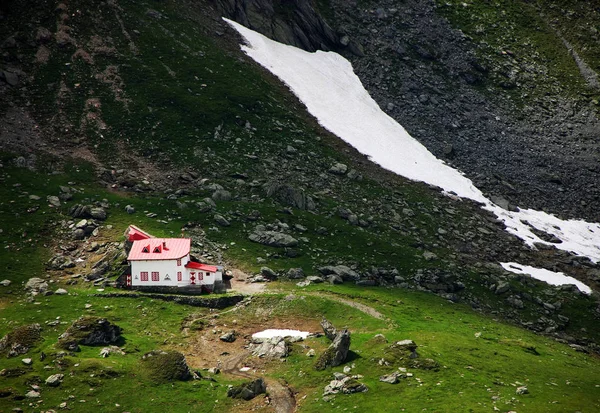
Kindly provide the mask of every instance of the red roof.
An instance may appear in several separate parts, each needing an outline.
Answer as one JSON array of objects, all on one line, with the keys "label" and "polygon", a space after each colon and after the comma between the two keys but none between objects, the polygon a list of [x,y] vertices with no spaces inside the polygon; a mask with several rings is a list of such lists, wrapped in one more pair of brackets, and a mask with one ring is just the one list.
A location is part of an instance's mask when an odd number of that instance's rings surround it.
[{"label": "red roof", "polygon": [[215,266],[199,263],[190,261],[184,266],[187,268],[202,270],[210,272],[217,272],[217,267]]},{"label": "red roof", "polygon": [[126,233],[129,242],[130,241],[142,240],[145,239],[154,238],[153,236],[133,225],[130,225]]},{"label": "red roof", "polygon": [[191,239],[187,238],[151,238],[134,241],[127,260],[169,260],[182,258],[190,253],[191,245]]}]

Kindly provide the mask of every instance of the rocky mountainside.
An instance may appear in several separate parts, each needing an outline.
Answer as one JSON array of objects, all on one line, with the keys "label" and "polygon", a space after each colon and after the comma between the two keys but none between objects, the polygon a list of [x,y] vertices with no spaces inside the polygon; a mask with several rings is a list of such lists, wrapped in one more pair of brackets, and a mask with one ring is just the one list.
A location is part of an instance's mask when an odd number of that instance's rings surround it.
[{"label": "rocky mountainside", "polygon": [[[20,250],[47,257],[49,274],[89,272],[84,278],[97,283],[121,271],[118,244],[89,244],[97,236],[116,241],[114,228],[133,222],[165,235],[185,230],[197,237],[196,253],[210,260],[217,258],[256,273],[266,263],[277,275],[294,278],[318,274],[364,286],[382,285],[427,290],[485,311],[494,311],[524,326],[588,345],[588,335],[580,330],[594,320],[579,316],[582,312],[600,317],[595,299],[506,273],[497,262],[517,261],[567,273],[598,289],[600,278],[597,264],[552,248],[529,249],[505,231],[496,219],[468,201],[458,202],[425,185],[410,182],[385,171],[318,126],[289,92],[239,51],[239,37],[219,17],[224,13],[280,40],[310,49],[334,49],[352,58],[357,72],[383,107],[440,156],[450,159],[497,197],[503,196],[515,204],[565,209],[567,216],[592,212],[593,176],[577,166],[577,156],[550,161],[557,151],[528,148],[534,136],[520,133],[538,122],[551,122],[520,94],[509,94],[541,83],[544,92],[529,92],[532,104],[550,99],[579,106],[590,94],[575,95],[547,63],[549,86],[533,75],[515,77],[512,87],[501,77],[496,62],[449,22],[452,6],[436,7],[432,2],[403,2],[402,7],[346,2],[310,2],[230,1],[164,4],[109,1],[103,4],[82,0],[69,3],[42,2],[31,8],[21,3],[5,3],[2,14],[2,88],[0,133],[5,169],[3,218],[4,259],[14,280],[24,280]],[[560,182],[576,182],[589,187],[574,203],[563,200],[576,194],[573,186],[550,192]],[[583,111],[573,111],[571,127],[595,127],[592,107],[589,122],[583,124]],[[55,240],[41,244],[25,235],[42,231]],[[30,272],[44,271],[43,261],[29,260]],[[83,258],[90,254],[100,261],[90,268]],[[533,110],[537,115],[518,115],[517,97],[520,111]],[[101,218],[79,212],[101,210]],[[535,179],[536,174],[551,174],[553,179]],[[506,52],[501,59],[514,59],[514,51]]]},{"label": "rocky mountainside", "polygon": [[598,171],[600,124],[598,113],[599,86],[598,81],[597,26],[600,21],[597,11],[581,2],[488,2],[484,4],[440,1],[323,1],[319,2],[297,1],[283,9],[276,0],[240,1],[217,2],[229,17],[274,39],[312,51],[316,48],[340,52],[349,58],[366,88],[384,110],[436,155],[461,170],[493,198],[508,200],[512,205],[548,211],[565,218],[582,218],[598,222],[600,215],[595,207],[600,193]]},{"label": "rocky mountainside", "polygon": [[[530,248],[506,231],[502,222],[473,202],[440,193],[439,189],[393,175],[321,127],[289,89],[240,50],[240,35],[221,19],[225,15],[280,41],[310,50],[334,50],[346,56],[378,103],[437,155],[462,170],[504,207],[529,206],[568,216],[600,220],[594,208],[597,194],[596,129],[597,14],[583,2],[514,2],[278,0],[0,0],[0,307],[3,313],[0,323],[0,408],[73,409],[95,406],[105,411],[239,411],[266,411],[282,404],[310,412],[330,408],[368,410],[377,399],[382,411],[398,410],[400,399],[406,410],[478,409],[482,406],[523,411],[594,411],[598,407],[593,374],[600,349],[600,264],[547,245]],[[132,223],[159,237],[191,237],[193,255],[205,263],[224,264],[253,297],[234,294],[194,297],[166,294],[139,294],[118,288],[128,269],[123,231]],[[315,362],[337,351],[326,337],[270,340],[290,362],[268,361],[249,353],[253,333],[270,327],[316,332],[323,315],[345,336],[344,365],[315,370]],[[585,295],[573,285],[553,286],[526,275],[504,271],[499,262],[514,262],[566,273],[590,286],[596,292]],[[270,395],[248,402],[226,397],[235,384],[251,379]],[[91,342],[83,336],[102,330],[108,339]],[[541,232],[549,243],[561,241]]]}]

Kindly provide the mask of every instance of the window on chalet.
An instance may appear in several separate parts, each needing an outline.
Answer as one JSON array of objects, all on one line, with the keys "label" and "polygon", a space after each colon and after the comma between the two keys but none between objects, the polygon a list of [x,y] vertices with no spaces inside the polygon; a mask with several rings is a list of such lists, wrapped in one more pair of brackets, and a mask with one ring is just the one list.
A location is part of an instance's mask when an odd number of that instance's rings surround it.
[{"label": "window on chalet", "polygon": [[180,272],[177,272],[177,281],[182,281],[182,272],[178,271]]},{"label": "window on chalet", "polygon": [[198,280],[203,280],[203,274],[202,272],[198,272]]},{"label": "window on chalet", "polygon": [[161,252],[161,248],[160,246],[156,246],[153,251],[153,253],[161,253],[162,251]]},{"label": "window on chalet", "polygon": [[153,281],[157,281],[161,280],[159,278],[159,272],[152,272],[151,275],[151,280]]},{"label": "window on chalet", "polygon": [[182,260],[181,259],[177,259],[177,266],[181,266],[182,264]]},{"label": "window on chalet", "polygon": [[148,246],[143,247],[142,252],[143,253],[149,253],[150,251],[150,245],[146,245]]},{"label": "window on chalet", "polygon": [[143,281],[148,281],[148,272],[141,272],[140,275],[140,280]]}]

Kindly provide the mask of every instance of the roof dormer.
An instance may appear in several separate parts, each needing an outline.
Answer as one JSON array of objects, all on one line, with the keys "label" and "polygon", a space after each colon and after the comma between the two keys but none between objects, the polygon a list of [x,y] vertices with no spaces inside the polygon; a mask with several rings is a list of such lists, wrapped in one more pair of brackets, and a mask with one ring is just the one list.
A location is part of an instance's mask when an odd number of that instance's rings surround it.
[{"label": "roof dormer", "polygon": [[150,245],[146,245],[148,246],[144,246],[142,250],[142,253],[150,253]]},{"label": "roof dormer", "polygon": [[153,253],[161,253],[162,251],[162,247],[163,246],[159,245],[157,246],[153,249]]}]

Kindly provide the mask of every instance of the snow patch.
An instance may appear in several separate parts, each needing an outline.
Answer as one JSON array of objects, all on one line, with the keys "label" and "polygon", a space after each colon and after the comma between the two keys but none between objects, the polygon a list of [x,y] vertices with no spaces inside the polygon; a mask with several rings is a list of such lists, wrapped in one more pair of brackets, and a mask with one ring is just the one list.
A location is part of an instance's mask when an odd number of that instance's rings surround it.
[{"label": "snow patch", "polygon": [[281,338],[290,337],[300,337],[304,339],[311,333],[297,330],[285,329],[268,329],[263,331],[255,333],[252,336],[253,339],[269,339],[275,337],[283,337]]},{"label": "snow patch", "polygon": [[[322,126],[348,143],[382,167],[407,178],[439,187],[445,192],[482,203],[483,208],[495,214],[506,226],[508,232],[515,235],[532,248],[536,243],[549,245],[588,258],[594,262],[600,261],[600,225],[579,220],[562,220],[552,215],[539,211],[527,209],[516,212],[508,211],[494,204],[461,173],[438,159],[421,144],[407,133],[403,127],[381,110],[365,89],[359,79],[354,73],[350,62],[336,53],[319,51],[311,53],[286,45],[278,43],[235,22],[224,19],[243,36],[247,44],[241,47],[245,53],[283,81],[317,119]],[[560,242],[551,242],[543,240],[532,231],[532,227],[555,236]]]},{"label": "snow patch", "polygon": [[592,291],[590,287],[572,277],[568,276],[561,272],[555,272],[540,268],[533,267],[512,262],[500,263],[505,270],[518,274],[528,274],[534,278],[545,282],[552,285],[565,285],[572,284],[576,285],[579,290],[587,294],[591,294]]}]

